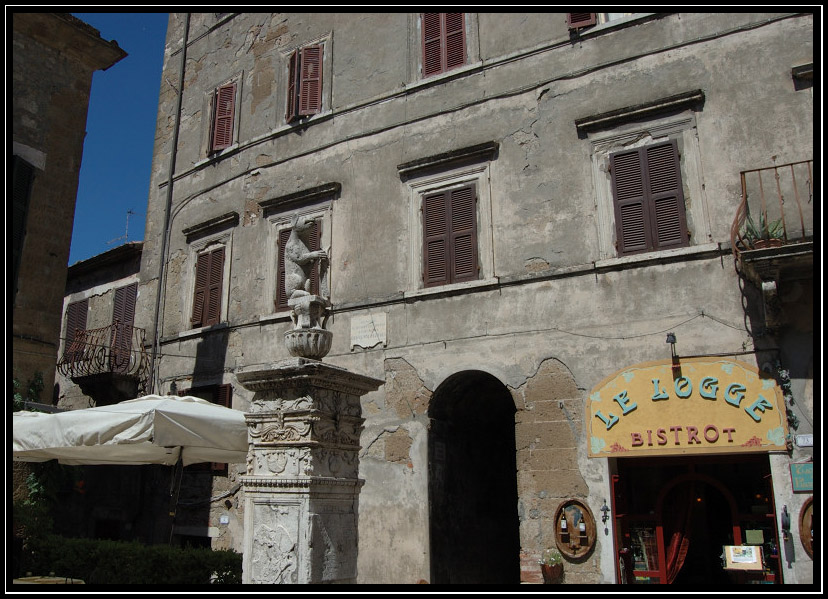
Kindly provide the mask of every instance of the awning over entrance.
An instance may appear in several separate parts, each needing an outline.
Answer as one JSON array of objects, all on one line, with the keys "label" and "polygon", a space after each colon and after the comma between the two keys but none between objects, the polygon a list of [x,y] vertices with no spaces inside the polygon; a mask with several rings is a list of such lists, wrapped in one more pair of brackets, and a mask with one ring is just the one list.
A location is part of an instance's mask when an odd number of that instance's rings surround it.
[{"label": "awning over entrance", "polygon": [[787,422],[783,394],[775,379],[747,364],[713,358],[677,358],[669,361],[644,363],[628,367],[606,378],[593,389],[587,401],[586,415],[589,438],[589,457],[623,457],[669,455],[786,451]]}]

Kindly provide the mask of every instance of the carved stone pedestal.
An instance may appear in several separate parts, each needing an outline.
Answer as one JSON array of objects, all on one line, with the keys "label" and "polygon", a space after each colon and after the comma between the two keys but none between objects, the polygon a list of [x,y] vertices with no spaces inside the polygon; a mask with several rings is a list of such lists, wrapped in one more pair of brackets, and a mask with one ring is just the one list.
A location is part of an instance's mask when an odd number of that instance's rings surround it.
[{"label": "carved stone pedestal", "polygon": [[311,359],[296,358],[276,364],[272,369],[240,372],[236,375],[242,385],[255,393],[250,410],[246,415],[249,444],[246,475],[241,479],[245,500],[243,583],[352,583],[356,581],[357,549],[358,497],[363,481],[358,478],[360,434],[364,420],[361,416],[360,396],[378,388],[384,381],[360,375]]}]

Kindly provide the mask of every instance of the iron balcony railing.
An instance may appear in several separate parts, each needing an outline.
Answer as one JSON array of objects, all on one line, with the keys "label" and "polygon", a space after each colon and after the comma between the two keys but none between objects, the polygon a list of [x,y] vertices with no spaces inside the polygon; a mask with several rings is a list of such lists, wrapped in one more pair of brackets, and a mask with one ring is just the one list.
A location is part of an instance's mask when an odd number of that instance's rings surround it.
[{"label": "iron balcony railing", "polygon": [[742,251],[810,241],[814,235],[813,208],[813,160],[808,160],[763,168],[741,171],[742,198],[731,228],[731,242],[737,260]]},{"label": "iron balcony railing", "polygon": [[76,331],[74,339],[67,341],[63,356],[58,363],[58,370],[62,375],[72,378],[76,378],[109,373],[122,375],[138,379],[141,389],[145,386],[149,363],[144,343],[145,339],[144,329],[116,322],[111,325],[96,329]]}]

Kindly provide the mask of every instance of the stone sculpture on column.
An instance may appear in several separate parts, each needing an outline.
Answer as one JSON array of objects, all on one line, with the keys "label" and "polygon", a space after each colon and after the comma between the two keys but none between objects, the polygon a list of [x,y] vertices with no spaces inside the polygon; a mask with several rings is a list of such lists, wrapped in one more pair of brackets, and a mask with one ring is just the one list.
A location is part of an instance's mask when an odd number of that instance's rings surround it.
[{"label": "stone sculpture on column", "polygon": [[326,274],[327,254],[324,250],[310,250],[307,236],[315,221],[305,216],[297,216],[292,219],[291,232],[285,246],[284,256],[285,270],[285,287],[294,327],[285,333],[286,347],[292,356],[319,359],[327,355],[331,347],[332,333],[324,329],[327,319],[331,301],[324,295],[311,294],[311,274],[316,264],[320,266],[320,285],[322,294],[326,294],[327,280]]},{"label": "stone sculpture on column", "polygon": [[243,369],[236,373],[239,383],[254,393],[249,412],[245,416],[248,427],[247,473],[241,479],[245,502],[244,529],[243,583],[270,584],[293,583],[355,583],[358,545],[358,495],[364,481],[358,478],[360,441],[363,422],[360,398],[385,382],[320,362],[330,349],[332,334],[324,328],[330,307],[329,298],[310,293],[310,274],[316,261],[327,261],[326,252],[309,250],[305,235],[313,222],[303,217],[294,220],[292,233],[285,247],[286,289],[294,327],[285,333],[285,344],[292,357],[264,369]]}]

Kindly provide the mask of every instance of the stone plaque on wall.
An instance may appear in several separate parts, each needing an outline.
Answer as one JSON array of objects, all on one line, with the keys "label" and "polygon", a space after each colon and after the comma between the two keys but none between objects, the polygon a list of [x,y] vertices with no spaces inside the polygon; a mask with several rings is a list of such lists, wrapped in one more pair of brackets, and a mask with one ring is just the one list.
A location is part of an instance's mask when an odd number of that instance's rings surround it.
[{"label": "stone plaque on wall", "polygon": [[350,345],[352,350],[356,346],[364,348],[370,348],[382,343],[384,347],[387,343],[386,330],[386,312],[374,313],[374,314],[354,316],[351,319],[351,340]]}]

